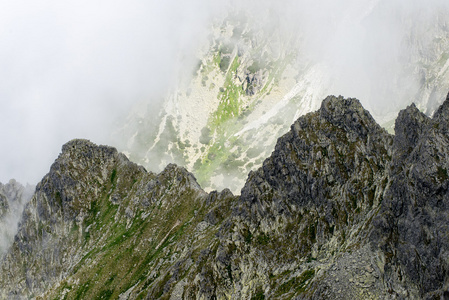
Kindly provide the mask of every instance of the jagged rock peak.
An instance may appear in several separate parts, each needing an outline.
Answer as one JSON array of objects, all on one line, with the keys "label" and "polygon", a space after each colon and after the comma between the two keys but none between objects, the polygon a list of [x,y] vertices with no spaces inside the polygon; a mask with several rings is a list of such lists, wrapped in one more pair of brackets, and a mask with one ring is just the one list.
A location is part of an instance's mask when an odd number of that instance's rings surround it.
[{"label": "jagged rock peak", "polygon": [[441,119],[443,118],[447,120],[449,119],[449,94],[448,92],[446,99],[434,114],[433,119]]},{"label": "jagged rock peak", "polygon": [[425,129],[430,121],[430,118],[428,117],[417,108],[413,102],[412,104],[405,109],[400,111],[395,123],[395,134],[394,138],[395,150],[396,156],[404,158],[406,156],[413,150],[422,134]]},{"label": "jagged rock peak", "polygon": [[[51,167],[49,172],[37,186],[36,191],[37,195],[44,195],[49,200],[48,204],[52,207],[47,210],[51,212],[62,209],[65,220],[71,220],[76,216],[83,214],[83,211],[91,207],[91,203],[102,190],[105,185],[113,185],[121,186],[117,181],[117,177],[123,177],[122,182],[132,178],[138,178],[142,174],[147,173],[144,168],[129,161],[124,154],[120,153],[113,147],[94,144],[88,140],[80,139],[75,139],[68,142],[62,146],[62,151]],[[45,202],[38,201],[37,207]],[[40,210],[45,212],[47,208]],[[112,194],[111,198],[116,198]]]},{"label": "jagged rock peak", "polygon": [[359,100],[354,98],[345,98],[341,96],[336,97],[331,95],[324,99],[319,110],[320,116],[327,121],[343,129],[350,131],[362,129],[362,133],[366,134],[366,128],[363,131],[363,127],[375,128],[377,131],[380,127],[368,111],[364,109]]},{"label": "jagged rock peak", "polygon": [[[294,205],[305,206],[325,204],[334,194],[343,199],[341,193],[329,187],[339,185],[348,186],[347,182],[351,180],[361,182],[366,182],[367,187],[373,185],[373,179],[371,175],[371,168],[378,168],[385,169],[388,162],[388,148],[391,143],[391,136],[377,124],[368,111],[366,111],[357,99],[329,96],[323,101],[321,108],[316,112],[302,116],[293,124],[290,132],[279,138],[275,150],[270,157],[265,160],[262,168],[249,174],[247,182],[242,190],[241,199],[251,205],[266,201],[266,206],[271,206],[270,211],[276,210],[281,214],[292,210],[287,206]],[[265,207],[260,208],[251,208],[247,211],[257,212],[254,219],[260,218],[259,214],[264,215]],[[373,160],[368,163],[361,161],[359,157],[369,157]],[[368,202],[378,201],[370,195]],[[237,213],[247,214],[244,210]]]},{"label": "jagged rock peak", "polygon": [[340,112],[349,110],[359,111],[363,111],[364,109],[362,105],[358,99],[352,98],[345,98],[341,96],[328,95],[322,102],[320,108],[320,112],[321,110],[323,117],[325,112],[334,116],[335,116]]},{"label": "jagged rock peak", "polygon": [[85,139],[74,139],[69,141],[62,146],[62,151],[64,152],[68,151],[72,149],[80,148],[88,146],[97,146],[89,140]]},{"label": "jagged rock peak", "polygon": [[116,148],[109,146],[97,145],[86,139],[74,139],[63,145],[61,153],[51,167],[49,175],[52,179],[55,179],[55,175],[60,176],[64,174],[72,179],[86,180],[85,176],[94,176],[99,173],[102,180],[106,180],[107,174],[112,171],[113,166],[125,165],[129,164],[146,172],[144,168],[129,161],[127,157],[123,154],[118,152]]},{"label": "jagged rock peak", "polygon": [[186,170],[185,168],[172,163],[169,163],[165,168],[159,175],[161,177],[171,179],[176,179],[177,183],[186,185],[190,188],[197,190],[202,190],[201,186],[198,183],[194,175]]},{"label": "jagged rock peak", "polygon": [[400,111],[397,118],[395,122],[395,134],[401,133],[397,131],[399,130],[400,131],[404,129],[403,127],[410,125],[411,121],[413,123],[419,124],[420,123],[427,122],[430,118],[428,117],[418,109],[414,103],[412,103],[404,109]]},{"label": "jagged rock peak", "polygon": [[438,109],[435,113],[433,117],[433,121],[436,122],[435,125],[441,132],[442,133],[446,135],[449,134],[449,92],[446,98],[446,99],[443,103]]},{"label": "jagged rock peak", "polygon": [[94,154],[102,154],[105,158],[110,157],[117,156],[118,152],[116,148],[108,146],[101,145],[97,145],[86,139],[73,139],[62,146],[62,151],[60,156],[65,158],[70,157],[75,154],[77,159],[81,155],[86,158],[92,158]]}]

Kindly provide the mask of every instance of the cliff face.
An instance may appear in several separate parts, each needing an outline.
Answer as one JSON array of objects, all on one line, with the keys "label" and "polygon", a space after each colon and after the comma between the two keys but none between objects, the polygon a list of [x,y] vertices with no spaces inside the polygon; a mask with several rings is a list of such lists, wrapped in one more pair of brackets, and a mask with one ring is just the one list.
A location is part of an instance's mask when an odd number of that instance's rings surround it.
[{"label": "cliff face", "polygon": [[278,140],[275,150],[259,169],[250,173],[239,197],[228,191],[205,193],[191,174],[176,165],[169,165],[159,174],[151,173],[131,162],[113,148],[95,145],[86,140],[74,140],[63,146],[62,152],[42,181],[24,211],[14,243],[1,262],[0,281],[2,298],[39,297],[53,299],[109,298],[134,299],[149,298],[180,299],[270,299],[274,298],[317,299],[403,299],[438,298],[446,295],[448,278],[449,224],[448,170],[449,166],[449,97],[430,119],[412,105],[399,113],[394,137],[382,129],[356,99],[330,96],[323,101],[319,110],[299,118],[291,127],[290,131]]},{"label": "cliff face", "polygon": [[385,194],[385,198],[378,216],[374,222],[375,226],[372,236],[375,245],[382,249],[386,256],[385,283],[396,291],[406,291],[408,286],[414,285],[419,292],[421,296],[436,297],[435,291],[441,289],[448,290],[448,272],[449,268],[447,256],[449,229],[448,221],[449,197],[448,189],[449,147],[448,123],[449,117],[449,97],[430,119],[421,113],[412,105],[400,113],[396,121],[396,133],[393,145],[393,154],[389,175],[391,184]]},{"label": "cliff face", "polygon": [[[248,224],[250,231],[254,231],[257,241],[268,236],[270,241],[258,247],[261,253],[271,253],[272,258],[265,274],[273,274],[260,283],[264,290],[269,289],[272,296],[304,294],[310,297],[322,298],[329,294],[320,292],[317,297],[314,290],[326,285],[333,267],[340,265],[339,258],[345,253],[362,247],[365,243],[371,220],[376,213],[382,199],[387,180],[387,172],[391,151],[392,137],[374,121],[370,114],[362,108],[358,100],[328,97],[323,102],[319,111],[302,117],[292,125],[291,131],[279,139],[272,156],[265,161],[262,168],[250,174],[241,196],[242,203],[235,214],[241,223]],[[332,280],[330,284],[336,294],[331,297],[349,297],[352,289],[345,287],[346,293],[337,292],[342,288],[341,284],[335,285]],[[368,292],[380,290],[378,285],[366,285],[366,290],[356,291],[365,297],[373,296]],[[346,285],[347,275],[332,275]],[[306,288],[312,281],[317,287],[310,290]],[[268,244],[273,247],[270,252],[267,248]],[[358,289],[354,282],[352,288]],[[357,259],[358,264],[364,263]]]}]

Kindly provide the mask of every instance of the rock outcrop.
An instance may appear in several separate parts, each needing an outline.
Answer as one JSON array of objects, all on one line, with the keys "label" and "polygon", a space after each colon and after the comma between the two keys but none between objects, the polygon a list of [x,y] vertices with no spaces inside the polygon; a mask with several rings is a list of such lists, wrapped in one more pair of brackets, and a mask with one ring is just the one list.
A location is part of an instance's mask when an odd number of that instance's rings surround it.
[{"label": "rock outcrop", "polygon": [[356,99],[328,96],[319,110],[299,118],[291,127],[290,131],[278,140],[275,150],[259,169],[250,173],[239,197],[228,191],[204,193],[192,174],[171,163],[159,174],[147,172],[111,147],[97,146],[86,140],[74,140],[63,146],[62,152],[42,181],[25,209],[14,243],[2,260],[0,267],[0,295],[5,298],[79,299],[83,298],[164,299],[435,299],[447,297],[449,287],[449,198],[448,194],[449,176],[449,97],[430,119],[412,105],[399,113],[394,137],[380,127]]}]

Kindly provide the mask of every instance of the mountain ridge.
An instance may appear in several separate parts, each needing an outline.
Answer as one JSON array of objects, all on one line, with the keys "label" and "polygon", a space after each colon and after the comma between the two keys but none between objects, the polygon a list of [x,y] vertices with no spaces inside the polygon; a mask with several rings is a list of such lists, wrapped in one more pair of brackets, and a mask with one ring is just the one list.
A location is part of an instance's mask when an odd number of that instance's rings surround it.
[{"label": "mountain ridge", "polygon": [[186,169],[171,164],[158,174],[150,172],[130,161],[114,148],[96,145],[86,140],[73,140],[64,145],[61,153],[25,208],[14,243],[0,263],[0,297],[5,298],[79,299],[84,298],[161,299],[237,299],[291,298],[296,299],[345,299],[349,298],[430,299],[446,296],[449,285],[448,242],[449,179],[447,172],[449,165],[449,95],[431,119],[412,105],[401,111],[396,121],[396,132],[394,136],[378,125],[357,99],[331,96],[324,99],[319,110],[302,116],[291,125],[289,132],[278,139],[275,149],[258,170],[250,172],[240,195],[234,196],[228,189],[206,193]]}]

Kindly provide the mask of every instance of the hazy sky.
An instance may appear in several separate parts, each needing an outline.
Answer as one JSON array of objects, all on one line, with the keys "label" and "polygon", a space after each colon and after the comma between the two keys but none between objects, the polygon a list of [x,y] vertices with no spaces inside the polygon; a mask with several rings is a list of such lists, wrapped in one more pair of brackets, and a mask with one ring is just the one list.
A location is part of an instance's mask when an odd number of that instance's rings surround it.
[{"label": "hazy sky", "polygon": [[[424,17],[417,22],[433,22],[433,12],[443,5],[447,8],[447,0],[420,1],[416,0],[314,0],[244,1],[168,0],[92,1],[78,0],[50,1],[0,0],[0,182],[6,182],[12,177],[23,183],[37,183],[48,171],[64,143],[74,138],[87,138],[96,143],[111,143],[110,135],[114,122],[137,101],[160,98],[173,83],[181,57],[192,57],[198,44],[206,35],[210,19],[227,8],[239,6],[255,14],[270,10],[283,30],[290,30],[290,34],[302,34],[305,43],[302,51],[312,59],[326,63],[335,74],[336,94],[361,97],[375,90],[371,82],[387,82],[397,70],[395,66],[401,64],[403,28],[411,25],[401,18],[415,12]],[[272,25],[265,15],[258,20],[266,26]],[[368,17],[375,6],[377,10],[373,19]]]},{"label": "hazy sky", "polygon": [[126,113],[133,102],[158,96],[165,91],[172,79],[176,62],[182,50],[186,52],[193,51],[195,42],[203,33],[208,19],[217,7],[205,1],[90,1],[80,0],[48,1],[0,0],[0,157],[0,182],[7,182],[11,177],[23,182],[37,183],[48,171],[50,166],[60,151],[62,144],[73,138],[87,138],[97,143],[108,143],[113,121],[122,113]]}]

